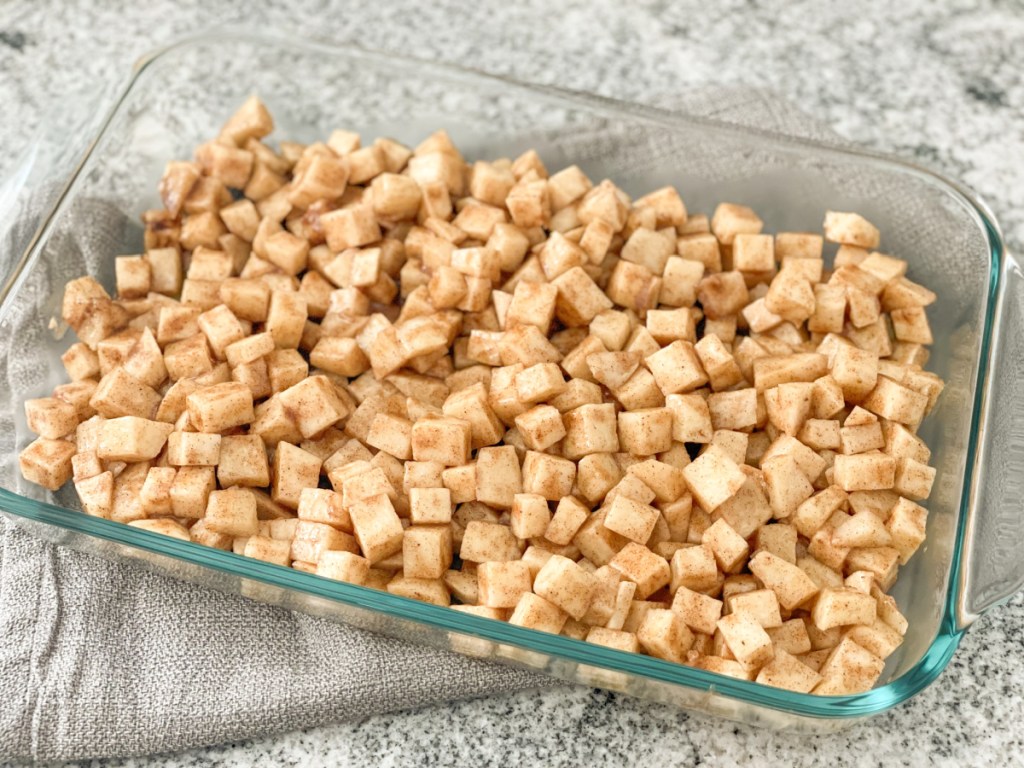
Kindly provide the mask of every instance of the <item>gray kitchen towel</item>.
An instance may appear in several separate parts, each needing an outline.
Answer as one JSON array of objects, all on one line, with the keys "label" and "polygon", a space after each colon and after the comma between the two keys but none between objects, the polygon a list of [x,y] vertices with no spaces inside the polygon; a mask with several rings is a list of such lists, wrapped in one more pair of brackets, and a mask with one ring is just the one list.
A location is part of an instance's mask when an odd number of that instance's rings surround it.
[{"label": "gray kitchen towel", "polygon": [[[172,751],[369,716],[448,700],[557,684],[548,677],[414,645],[161,576],[132,565],[110,562],[47,543],[0,517],[0,760],[51,761]],[[797,135],[830,136],[802,113],[769,94],[748,89],[712,88],[692,91],[675,105],[680,111]],[[86,259],[113,257],[127,222],[112,206],[89,200],[68,246]],[[41,206],[29,206],[18,219],[21,235],[35,227]],[[15,375],[18,361],[13,354],[0,361],[0,378]],[[14,256],[10,243],[0,254],[0,274],[6,274]],[[0,434],[0,449],[11,450],[12,436]]]}]

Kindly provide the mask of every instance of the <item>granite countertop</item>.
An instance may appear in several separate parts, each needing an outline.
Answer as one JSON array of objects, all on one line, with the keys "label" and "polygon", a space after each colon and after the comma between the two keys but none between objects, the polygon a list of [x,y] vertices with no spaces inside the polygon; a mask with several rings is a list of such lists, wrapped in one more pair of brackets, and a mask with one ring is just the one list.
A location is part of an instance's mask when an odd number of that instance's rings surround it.
[{"label": "granite countertop", "polygon": [[[220,23],[241,23],[255,29],[309,30],[324,36],[621,98],[671,106],[680,91],[698,84],[718,83],[768,88],[853,141],[914,159],[969,184],[993,206],[1016,253],[1024,251],[1024,89],[1021,61],[1024,11],[1010,3],[962,1],[936,6],[923,0],[895,4],[782,2],[705,4],[658,1],[629,4],[608,0],[563,5],[535,0],[516,2],[354,3],[347,7],[297,0],[262,3],[153,0],[144,3],[46,1],[0,6],[0,139],[0,178],[14,169],[17,152],[30,142],[56,102],[96,90],[96,84],[123,78],[137,56],[173,38]],[[912,765],[1019,764],[1024,753],[1019,725],[1024,719],[1024,600],[1019,595],[973,627],[939,682],[908,703],[836,736],[798,737],[694,718],[677,711],[587,689],[561,689],[466,702],[146,760],[106,761],[94,765],[385,765],[648,764]]]}]

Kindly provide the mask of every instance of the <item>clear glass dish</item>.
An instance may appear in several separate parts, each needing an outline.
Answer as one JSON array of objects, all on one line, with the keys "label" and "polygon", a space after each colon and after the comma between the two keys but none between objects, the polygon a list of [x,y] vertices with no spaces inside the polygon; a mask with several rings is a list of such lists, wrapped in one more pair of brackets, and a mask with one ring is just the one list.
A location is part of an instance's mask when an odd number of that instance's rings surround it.
[{"label": "clear glass dish", "polygon": [[[9,367],[0,387],[0,510],[11,520],[56,543],[113,558],[135,561],[169,575],[467,655],[519,664],[560,678],[773,728],[824,730],[838,728],[897,705],[933,682],[951,658],[965,629],[980,613],[1010,596],[1024,580],[1024,566],[1013,550],[1024,537],[1020,507],[1024,433],[1017,406],[1024,383],[1024,314],[1020,274],[988,209],[964,187],[904,161],[549,88],[536,87],[461,69],[301,39],[223,32],[185,40],[143,59],[77,166],[46,170],[31,156],[16,180],[27,185],[57,178],[37,230],[11,246],[16,267],[0,294],[0,341]],[[880,686],[863,694],[828,698],[799,694],[500,623],[150,533],[79,513],[73,490],[50,494],[20,478],[16,452],[31,440],[21,406],[26,398],[44,396],[65,376],[58,357],[73,340],[54,327],[65,281],[89,271],[89,255],[77,249],[68,231],[88,225],[90,205],[110,204],[125,215],[125,226],[107,235],[114,252],[104,254],[97,278],[112,286],[113,255],[141,250],[140,212],[160,205],[155,188],[166,160],[190,156],[194,146],[216,133],[227,114],[253,91],[267,102],[277,120],[276,136],[310,141],[340,127],[410,142],[445,127],[468,158],[510,156],[535,146],[551,168],[576,162],[592,177],[610,176],[632,194],[672,183],[693,212],[709,212],[724,199],[753,206],[773,230],[819,228],[826,208],[860,211],[882,229],[884,249],[910,261],[910,277],[929,286],[940,298],[930,314],[936,339],[929,367],[949,382],[937,408],[922,429],[940,474],[931,500],[927,543],[902,571],[894,593],[911,626],[904,644],[889,660]]]}]

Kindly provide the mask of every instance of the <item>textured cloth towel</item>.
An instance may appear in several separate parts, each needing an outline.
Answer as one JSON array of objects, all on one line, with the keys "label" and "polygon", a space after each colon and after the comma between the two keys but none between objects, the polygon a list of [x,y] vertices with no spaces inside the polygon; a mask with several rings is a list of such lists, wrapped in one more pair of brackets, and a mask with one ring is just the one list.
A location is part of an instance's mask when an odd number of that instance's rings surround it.
[{"label": "textured cloth towel", "polygon": [[[99,756],[123,756],[177,750],[368,716],[442,701],[558,684],[536,674],[417,646],[156,575],[132,565],[112,563],[41,541],[0,518],[0,741],[0,760],[65,760]],[[800,135],[829,136],[804,115],[771,95],[747,89],[708,89],[690,92],[677,106],[683,112]],[[86,200],[73,248],[87,264],[116,255],[129,222],[109,206]],[[11,243],[35,226],[40,211],[31,207],[19,217],[18,232],[0,252],[0,274],[6,274],[16,256]],[[0,373],[11,375],[17,356],[9,355]]]}]

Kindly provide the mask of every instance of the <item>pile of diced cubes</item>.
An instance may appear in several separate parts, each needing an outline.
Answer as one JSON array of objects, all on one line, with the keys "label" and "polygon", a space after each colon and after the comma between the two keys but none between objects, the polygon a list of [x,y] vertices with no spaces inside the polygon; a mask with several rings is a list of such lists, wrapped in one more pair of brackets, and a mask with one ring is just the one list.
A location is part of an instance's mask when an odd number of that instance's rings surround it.
[{"label": "pile of diced cubes", "polygon": [[253,97],[189,161],[169,162],[159,188],[165,208],[145,213],[145,253],[116,257],[116,299],[91,276],[67,284],[62,317],[79,338],[62,357],[71,382],[25,405],[28,426],[39,436],[19,456],[24,477],[53,491],[72,479],[85,513],[257,559],[513,624],[802,692],[845,695],[870,689],[908,628],[888,590],[925,538],[926,500],[936,475],[917,429],[942,392],[942,380],[924,370],[932,337],[925,309],[937,297],[907,277],[907,262],[879,251],[879,230],[855,213],[827,212],[822,233],[763,231],[763,221],[745,205],[721,203],[710,218],[690,213],[671,186],[633,199],[608,179],[595,183],[576,165],[551,174],[537,153],[469,164],[441,130],[414,148],[338,130],[323,144],[265,143],[274,125],[264,105]]}]

